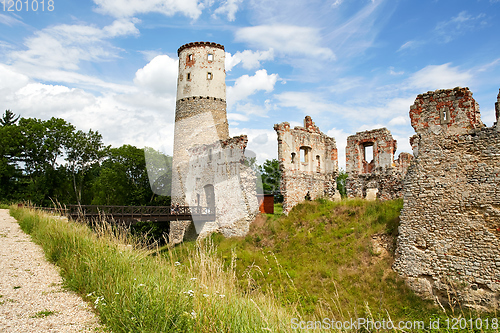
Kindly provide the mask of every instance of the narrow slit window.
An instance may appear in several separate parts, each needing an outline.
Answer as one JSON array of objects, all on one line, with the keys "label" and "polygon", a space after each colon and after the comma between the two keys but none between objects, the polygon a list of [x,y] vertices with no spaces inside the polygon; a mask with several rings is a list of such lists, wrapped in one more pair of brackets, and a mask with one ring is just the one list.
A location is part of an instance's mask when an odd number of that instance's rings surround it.
[{"label": "narrow slit window", "polygon": [[301,163],[305,163],[306,161],[306,150],[303,148],[301,148],[300,151],[300,159]]},{"label": "narrow slit window", "polygon": [[188,61],[193,61],[193,54],[189,54],[188,57]]},{"label": "narrow slit window", "polygon": [[191,73],[187,73],[187,80],[191,80]]},{"label": "narrow slit window", "polygon": [[208,54],[207,56],[207,60],[210,62],[214,61],[213,60],[213,54]]},{"label": "narrow slit window", "polygon": [[295,163],[295,159],[296,153],[292,153],[291,156],[291,162],[292,164]]},{"label": "narrow slit window", "polygon": [[208,161],[211,162],[212,160],[212,149],[209,149],[208,154]]},{"label": "narrow slit window", "polygon": [[317,172],[320,172],[321,168],[320,170],[321,167],[320,162],[321,164],[320,160],[320,156],[318,155],[316,156],[317,168]]},{"label": "narrow slit window", "polygon": [[213,73],[209,72],[207,74],[207,79],[210,80],[213,78],[212,74]]}]

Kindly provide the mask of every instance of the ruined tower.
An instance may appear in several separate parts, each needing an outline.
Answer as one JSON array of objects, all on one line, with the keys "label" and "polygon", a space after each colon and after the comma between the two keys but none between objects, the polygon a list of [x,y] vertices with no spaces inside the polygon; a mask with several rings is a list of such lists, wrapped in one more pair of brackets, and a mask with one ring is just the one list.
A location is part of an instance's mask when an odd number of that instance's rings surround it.
[{"label": "ruined tower", "polygon": [[340,199],[340,194],[336,188],[336,179],[338,172],[338,155],[335,139],[328,136],[321,132],[309,115],[304,118],[304,127],[290,128],[290,124],[286,122],[274,125],[278,138],[278,158],[282,174],[281,185],[281,192],[284,198],[283,207],[284,214],[288,214],[293,207],[304,200],[307,195],[312,199],[324,196],[333,199]]},{"label": "ruined tower", "polygon": [[219,140],[229,139],[229,135],[226,108],[225,61],[224,45],[208,42],[194,42],[183,45],[178,49],[179,65],[175,120],[172,185],[172,204],[186,205],[183,183],[187,174],[186,170],[189,163],[189,149],[199,144],[211,144]]},{"label": "ruined tower", "polygon": [[450,300],[458,301],[464,307],[479,309],[497,309],[500,305],[500,133],[493,127],[485,127],[480,118],[479,108],[469,88],[458,88],[432,91],[418,95],[409,112],[412,126],[416,133],[411,144],[418,152],[413,163],[409,167],[404,186],[404,206],[401,213],[394,268],[415,292],[426,298],[446,303]]},{"label": "ruined tower", "polygon": [[385,128],[381,128],[357,133],[348,137],[346,149],[346,171],[349,176],[346,181],[346,188],[348,197],[359,197],[374,200],[377,198],[384,200],[402,197],[402,181],[413,155],[406,153],[401,153],[397,160],[393,159],[397,148],[397,141],[394,140],[389,130]]},{"label": "ruined tower", "polygon": [[[226,110],[225,59],[224,45],[208,42],[194,42],[183,45],[178,49],[179,63],[172,170],[172,205],[188,206],[191,212],[192,221],[173,221],[170,226],[170,240],[175,243],[212,232],[220,232],[227,236],[244,236],[248,231],[250,223],[258,212],[258,205],[256,193],[256,176],[245,164],[246,135],[230,138]],[[215,215],[215,220],[207,221],[193,212],[198,212],[203,209]]]}]

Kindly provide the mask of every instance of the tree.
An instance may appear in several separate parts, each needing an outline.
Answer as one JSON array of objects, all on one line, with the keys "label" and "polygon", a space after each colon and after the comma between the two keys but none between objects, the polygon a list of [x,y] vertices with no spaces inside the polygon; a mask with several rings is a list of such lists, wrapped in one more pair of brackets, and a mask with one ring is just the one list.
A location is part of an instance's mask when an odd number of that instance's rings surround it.
[{"label": "tree", "polygon": [[[166,198],[155,196],[154,189],[161,192],[156,194],[163,194],[170,193],[171,161],[172,159],[151,148],[140,149],[130,145],[124,145],[118,148],[114,148],[110,149],[108,156],[103,162],[99,176],[94,180],[94,184],[92,190],[94,193],[93,204],[123,205],[137,205],[168,204]],[[151,171],[152,175],[148,175]]]},{"label": "tree", "polygon": [[94,164],[98,164],[105,156],[110,147],[111,146],[106,147],[102,142],[102,136],[96,131],[89,130],[88,134],[78,129],[78,131],[73,133],[70,139],[67,143],[67,155],[66,160],[68,163],[68,167],[72,175],[73,187],[77,203],[81,205],[82,195],[82,191],[85,182],[86,174]]},{"label": "tree", "polygon": [[18,120],[19,120],[20,116],[18,115],[16,119],[16,115],[10,110],[6,110],[4,114],[0,120],[0,125],[2,126],[6,126],[15,125]]},{"label": "tree", "polygon": [[345,170],[341,169],[340,168],[339,174],[337,177],[336,181],[337,185],[337,188],[343,198],[347,196],[346,189],[346,180],[348,177],[348,175]]},{"label": "tree", "polygon": [[275,197],[275,202],[283,202],[283,197],[280,190],[281,176],[281,172],[279,168],[279,163],[277,159],[273,159],[271,160],[266,160],[262,166],[259,166],[259,170],[261,174],[263,189],[264,194],[273,194]]}]

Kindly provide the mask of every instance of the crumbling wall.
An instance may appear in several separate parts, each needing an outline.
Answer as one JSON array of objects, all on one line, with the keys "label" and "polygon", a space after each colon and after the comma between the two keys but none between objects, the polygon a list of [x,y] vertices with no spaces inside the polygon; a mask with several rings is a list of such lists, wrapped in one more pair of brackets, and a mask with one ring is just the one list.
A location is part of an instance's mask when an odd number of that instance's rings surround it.
[{"label": "crumbling wall", "polygon": [[450,298],[459,300],[464,306],[498,308],[500,300],[500,133],[495,127],[485,128],[480,119],[479,108],[468,88],[457,88],[450,90],[439,90],[418,95],[410,110],[411,123],[417,134],[413,141],[418,153],[408,171],[404,186],[404,207],[401,214],[394,269],[407,280],[410,287],[423,297],[446,303]]},{"label": "crumbling wall", "polygon": [[[195,209],[199,207],[208,207],[215,210],[215,221],[198,220],[193,214],[193,220],[195,233],[191,232],[191,238],[198,234],[202,237],[213,232],[221,232],[225,237],[244,236],[248,233],[250,224],[258,212],[258,204],[256,188],[256,175],[250,168],[245,165],[245,151],[248,140],[246,134],[209,144],[199,145],[193,147],[188,150],[190,158],[185,180],[183,185],[186,204]],[[175,243],[184,240],[189,237],[187,232],[174,231],[177,233]],[[179,227],[189,230],[184,223]]]},{"label": "crumbling wall", "polygon": [[336,177],[338,173],[338,154],[335,139],[328,136],[322,133],[309,116],[305,116],[304,127],[296,127],[291,130],[289,122],[273,125],[278,135],[278,158],[282,174],[281,185],[281,192],[284,199],[283,206],[283,210],[286,215],[297,204],[305,200],[306,195],[313,199],[323,196],[327,196],[333,199],[338,199],[340,196],[336,188]]},{"label": "crumbling wall", "polygon": [[[384,128],[356,133],[348,137],[346,151],[346,170],[348,177],[346,180],[346,189],[348,197],[358,197],[370,199],[378,198],[384,200],[402,197],[402,181],[409,165],[411,163],[412,155],[408,153],[401,153],[398,160],[394,160],[394,155],[397,148],[397,142],[393,138],[389,130]],[[372,148],[373,160],[367,161],[367,151],[368,147]]]}]

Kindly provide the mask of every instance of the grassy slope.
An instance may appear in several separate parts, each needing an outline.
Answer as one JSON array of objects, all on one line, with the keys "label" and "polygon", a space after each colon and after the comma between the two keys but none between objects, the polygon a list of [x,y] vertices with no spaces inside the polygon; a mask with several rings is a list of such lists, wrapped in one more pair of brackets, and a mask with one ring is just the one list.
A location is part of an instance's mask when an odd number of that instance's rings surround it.
[{"label": "grassy slope", "polygon": [[195,248],[177,262],[170,256],[156,256],[147,251],[127,246],[127,235],[105,227],[92,231],[85,225],[50,218],[46,215],[24,209],[11,208],[11,213],[19,222],[22,229],[32,236],[32,240],[41,245],[48,259],[60,267],[66,287],[77,292],[86,299],[92,302],[103,323],[114,332],[255,332],[268,327],[271,331],[290,332],[291,312],[276,305],[273,299],[260,293],[244,294],[235,286],[235,280],[232,271],[224,270],[222,263],[213,252],[213,247],[207,246]]},{"label": "grassy slope", "polygon": [[279,297],[283,304],[299,304],[299,309],[303,314],[328,315],[337,318],[359,317],[366,314],[365,301],[374,317],[387,317],[387,311],[393,319],[415,319],[428,318],[439,311],[431,303],[422,301],[411,292],[392,270],[393,253],[376,253],[372,244],[372,235],[381,233],[396,236],[399,213],[402,207],[402,200],[382,202],[368,202],[360,200],[349,200],[338,203],[324,201],[306,202],[295,207],[288,216],[276,214],[263,217],[251,226],[251,232],[244,238],[225,239],[219,235],[214,238],[223,257],[229,263],[233,250],[238,258],[236,268],[240,283],[244,288],[270,290]]}]

